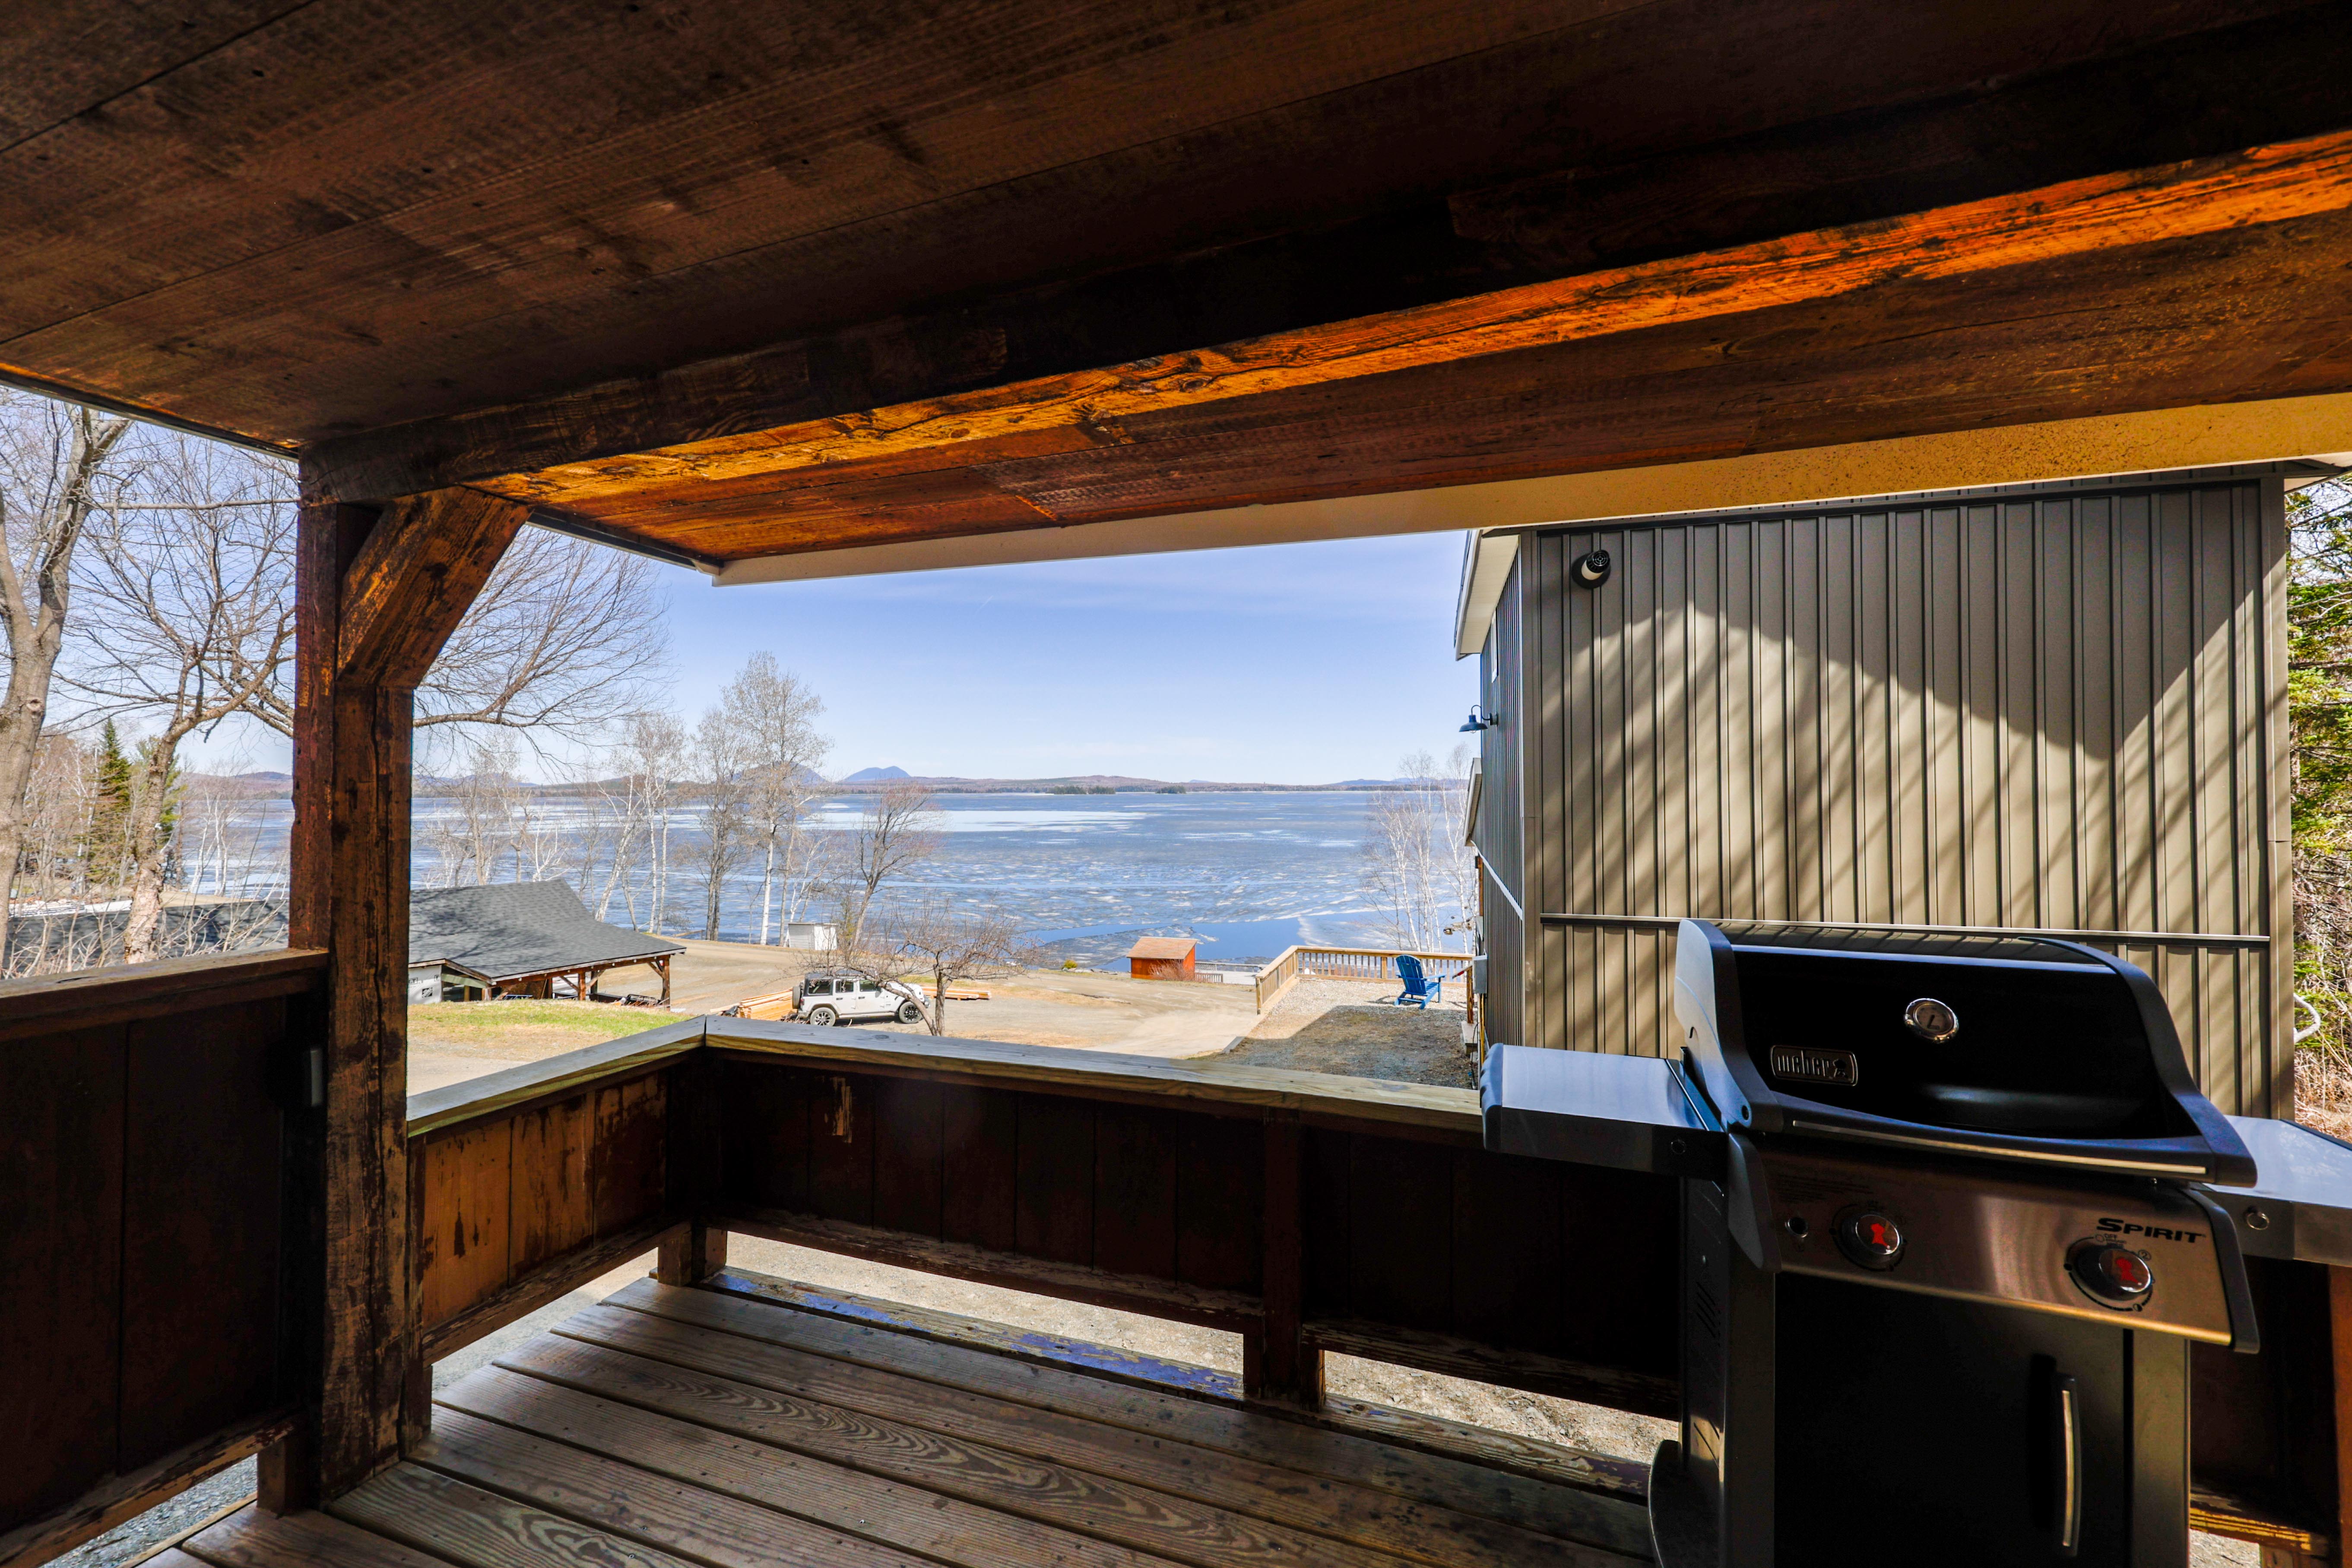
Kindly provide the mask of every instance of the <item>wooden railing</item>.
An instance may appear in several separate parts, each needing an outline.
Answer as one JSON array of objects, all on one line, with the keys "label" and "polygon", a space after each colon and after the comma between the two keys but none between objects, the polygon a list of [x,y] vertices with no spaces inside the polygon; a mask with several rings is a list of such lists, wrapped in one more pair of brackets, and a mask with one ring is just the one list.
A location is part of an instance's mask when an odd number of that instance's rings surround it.
[{"label": "wooden railing", "polygon": [[316,1243],[297,1156],[312,1117],[311,1001],[324,975],[323,953],[284,951],[180,960],[0,984],[0,1563],[38,1563],[284,1436],[296,1419],[302,1313]]},{"label": "wooden railing", "polygon": [[[411,1103],[426,1352],[439,1356],[656,1246],[662,1279],[693,1284],[722,1268],[730,1230],[918,1269],[1236,1331],[1243,1338],[1245,1396],[1315,1405],[1324,1352],[1338,1352],[1654,1415],[1676,1414],[1677,1196],[1669,1179],[1487,1153],[1470,1091],[1024,1047],[709,1017],[420,1096]],[[2252,1258],[2265,1349],[2253,1358],[2195,1346],[2193,1515],[2199,1526],[2325,1557],[2336,1506],[2335,1322],[2352,1328],[2352,1270]]]},{"label": "wooden railing", "polygon": [[[1257,973],[1256,1006],[1261,1013],[1275,1005],[1301,979],[1322,978],[1402,983],[1395,963],[1399,951],[1293,945]],[[1427,974],[1444,982],[1459,982],[1468,973],[1473,960],[1466,954],[1418,952],[1411,954],[1421,961]]]}]

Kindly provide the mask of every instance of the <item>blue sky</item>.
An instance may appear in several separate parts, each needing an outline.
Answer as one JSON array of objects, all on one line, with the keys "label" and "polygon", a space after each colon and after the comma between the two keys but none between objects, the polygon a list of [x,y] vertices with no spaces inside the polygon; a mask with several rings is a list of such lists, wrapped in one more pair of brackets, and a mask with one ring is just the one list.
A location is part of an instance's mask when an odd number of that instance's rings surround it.
[{"label": "blue sky", "polygon": [[[754,652],[764,649],[816,688],[827,706],[820,726],[835,741],[827,774],[895,764],[918,773],[1022,777],[1094,773],[1282,783],[1393,776],[1400,756],[1424,747],[1443,758],[1475,694],[1475,663],[1452,658],[1452,619],[1462,536],[1446,533],[936,572],[719,589],[697,574],[667,568],[677,711],[691,719]],[[269,735],[237,741],[226,731],[191,763],[222,767],[238,746],[246,767],[285,768],[285,745]]]}]

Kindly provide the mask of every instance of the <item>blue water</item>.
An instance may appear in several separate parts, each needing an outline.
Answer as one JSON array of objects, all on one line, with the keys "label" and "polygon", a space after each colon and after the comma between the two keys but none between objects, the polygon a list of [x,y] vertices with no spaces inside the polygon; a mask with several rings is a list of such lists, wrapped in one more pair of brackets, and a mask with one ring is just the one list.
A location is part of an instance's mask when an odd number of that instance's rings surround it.
[{"label": "blue water", "polygon": [[[938,798],[940,854],[901,883],[885,888],[877,909],[937,897],[1011,915],[1054,958],[1112,967],[1137,934],[1196,936],[1202,962],[1262,962],[1293,944],[1381,945],[1377,921],[1361,889],[1368,793],[1063,795],[947,795]],[[558,851],[540,871],[571,879],[594,907],[601,869],[586,808],[556,798],[541,804],[542,817],[560,826]],[[673,870],[661,930],[701,935],[704,892],[690,866],[700,835],[695,812],[672,818]],[[719,936],[730,941],[755,938],[760,877],[756,862],[731,876],[723,891]],[[270,802],[262,835],[269,841],[253,877],[234,879],[221,892],[273,892],[283,886],[284,802]],[[431,823],[448,805],[428,798],[417,802],[413,875],[418,887],[439,886],[445,873],[432,847]],[[632,879],[631,900],[614,903],[605,918],[645,928],[653,924],[650,889],[642,867]],[[812,826],[835,832],[855,822],[859,807],[852,796],[813,813]],[[510,880],[531,870],[503,862],[491,879]],[[835,910],[821,900],[798,918],[829,920]]]}]

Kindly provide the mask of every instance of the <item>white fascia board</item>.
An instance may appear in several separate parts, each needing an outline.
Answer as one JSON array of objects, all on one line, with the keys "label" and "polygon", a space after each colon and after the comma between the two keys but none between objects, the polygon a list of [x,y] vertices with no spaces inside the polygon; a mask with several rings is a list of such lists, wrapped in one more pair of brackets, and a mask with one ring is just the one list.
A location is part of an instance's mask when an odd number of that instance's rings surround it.
[{"label": "white fascia board", "polygon": [[757,557],[730,563],[714,579],[719,586],[1429,531],[1520,529],[1554,523],[1849,500],[1892,494],[2269,461],[2352,450],[2352,393],[2089,417],[1639,468],[1029,529],[1013,531]]},{"label": "white fascia board", "polygon": [[1457,599],[1455,636],[1457,659],[1476,656],[1485,645],[1522,536],[1516,532],[1496,533],[1475,532],[1466,536],[1463,578]]}]

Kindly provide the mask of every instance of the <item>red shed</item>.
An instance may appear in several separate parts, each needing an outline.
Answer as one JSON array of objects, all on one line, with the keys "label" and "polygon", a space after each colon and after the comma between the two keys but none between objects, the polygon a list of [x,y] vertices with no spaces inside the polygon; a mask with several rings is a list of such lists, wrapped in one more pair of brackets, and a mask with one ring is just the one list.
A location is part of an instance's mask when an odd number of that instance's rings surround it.
[{"label": "red shed", "polygon": [[1194,977],[1196,941],[1187,938],[1145,937],[1138,941],[1128,953],[1131,977],[1162,979],[1190,980]]}]

